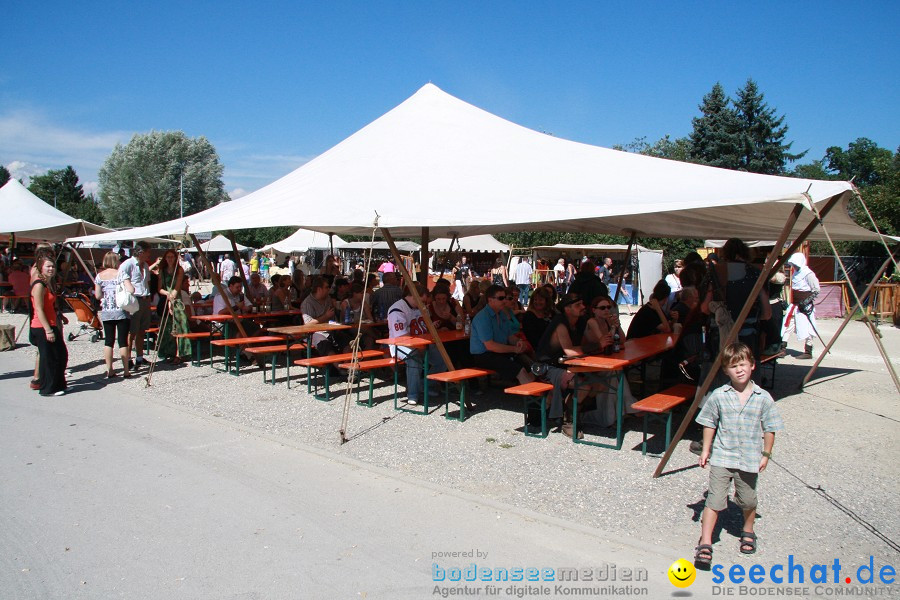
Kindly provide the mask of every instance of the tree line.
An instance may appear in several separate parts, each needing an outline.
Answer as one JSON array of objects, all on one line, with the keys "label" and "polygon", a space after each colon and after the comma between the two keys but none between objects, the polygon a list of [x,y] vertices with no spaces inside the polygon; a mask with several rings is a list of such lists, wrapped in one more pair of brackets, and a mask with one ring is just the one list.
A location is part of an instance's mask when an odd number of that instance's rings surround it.
[{"label": "tree line", "polygon": [[[719,82],[703,97],[689,135],[674,139],[667,135],[651,144],[643,137],[614,148],[657,157],[755,173],[818,179],[854,180],[881,232],[900,236],[900,148],[895,152],[880,146],[868,138],[859,138],[843,146],[830,146],[822,158],[800,163],[808,151],[793,153],[785,116],[769,105],[756,82],[750,79],[730,97]],[[28,190],[71,216],[112,227],[133,227],[156,223],[199,212],[229,199],[222,180],[224,168],[213,145],[204,137],[190,138],[180,131],[137,133],[126,145],[117,144],[99,171],[99,197],[85,193],[72,166],[33,177]],[[557,244],[625,243],[627,239],[621,236],[556,232],[517,232],[497,235],[502,242],[518,247]],[[292,234],[294,227],[236,230],[237,242],[257,248]],[[669,262],[702,244],[702,240],[641,239],[641,244],[663,249]],[[839,250],[849,254],[883,255],[884,247],[873,243],[844,243]],[[849,205],[851,216],[863,227],[872,228],[867,213],[856,199]],[[10,178],[9,170],[0,165],[0,186]]]}]

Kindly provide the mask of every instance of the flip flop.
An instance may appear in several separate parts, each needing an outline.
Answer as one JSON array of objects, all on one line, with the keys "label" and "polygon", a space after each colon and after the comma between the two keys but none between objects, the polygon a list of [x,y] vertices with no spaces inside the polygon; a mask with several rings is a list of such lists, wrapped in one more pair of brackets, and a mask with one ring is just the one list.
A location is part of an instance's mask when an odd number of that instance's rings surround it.
[{"label": "flip flop", "polygon": [[[743,554],[754,554],[757,550],[757,535],[753,532],[742,531],[740,536],[739,545],[740,552]],[[749,549],[745,549],[745,547],[749,547]],[[744,541],[749,540],[751,541]]]}]

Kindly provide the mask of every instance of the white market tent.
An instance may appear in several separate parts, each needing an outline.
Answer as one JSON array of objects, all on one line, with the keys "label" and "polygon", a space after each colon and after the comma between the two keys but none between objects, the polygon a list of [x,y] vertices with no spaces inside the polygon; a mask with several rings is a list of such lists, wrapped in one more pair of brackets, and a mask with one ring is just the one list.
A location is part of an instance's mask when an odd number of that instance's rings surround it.
[{"label": "white market tent", "polygon": [[[464,252],[509,252],[509,246],[501,243],[490,234],[485,234],[481,235],[469,236],[457,238],[458,244],[453,244],[453,250],[459,249]],[[444,252],[449,251],[452,238],[439,238],[429,242],[429,250],[433,251]]]},{"label": "white market tent", "polygon": [[[418,236],[426,226],[431,234],[445,237],[525,230],[581,231],[620,234],[637,230],[639,236],[769,239],[778,237],[794,204],[823,203],[834,197],[841,202],[824,220],[833,238],[847,240],[878,240],[877,235],[854,224],[845,208],[853,193],[851,183],[753,174],[673,161],[613,150],[561,139],[519,126],[462,101],[429,84],[400,105],[303,166],[255,192],[188,217],[137,229],[133,235],[158,235],[240,228],[294,225],[327,233],[371,234],[375,224],[397,236]],[[797,224],[797,232],[811,221],[812,212],[805,209]],[[825,239],[821,229],[815,229],[809,239]]]},{"label": "white market tent", "polygon": [[0,234],[15,234],[20,241],[41,241],[60,242],[72,236],[94,234],[113,231],[111,229],[69,216],[55,208],[31,192],[17,180],[11,178],[0,190]]},{"label": "white market tent", "polygon": [[335,248],[346,242],[339,237],[334,236],[330,242],[329,235],[301,228],[294,233],[281,241],[273,243],[259,249],[260,252],[265,252],[274,251],[280,254],[288,254],[305,252],[311,249],[330,249],[332,242]]},{"label": "white market tent", "polygon": [[[205,253],[229,253],[233,252],[231,241],[226,237],[220,234],[214,237],[207,242],[201,243],[200,246]],[[240,244],[236,244],[238,251],[241,252],[249,248]],[[185,248],[185,251],[194,253],[198,252],[196,247],[191,247],[189,248]]]}]

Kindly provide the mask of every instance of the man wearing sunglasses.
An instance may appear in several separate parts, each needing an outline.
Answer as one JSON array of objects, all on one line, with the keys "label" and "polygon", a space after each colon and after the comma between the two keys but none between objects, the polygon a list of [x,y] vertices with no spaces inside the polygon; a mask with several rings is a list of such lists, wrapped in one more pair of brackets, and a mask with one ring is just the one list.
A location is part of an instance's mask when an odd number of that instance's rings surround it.
[{"label": "man wearing sunglasses", "polygon": [[478,312],[472,322],[470,345],[473,366],[496,371],[501,378],[507,380],[517,379],[522,384],[533,380],[533,376],[526,372],[518,358],[527,348],[526,343],[521,339],[514,336],[514,325],[506,309],[507,291],[503,286],[492,285],[486,290],[487,306]]}]

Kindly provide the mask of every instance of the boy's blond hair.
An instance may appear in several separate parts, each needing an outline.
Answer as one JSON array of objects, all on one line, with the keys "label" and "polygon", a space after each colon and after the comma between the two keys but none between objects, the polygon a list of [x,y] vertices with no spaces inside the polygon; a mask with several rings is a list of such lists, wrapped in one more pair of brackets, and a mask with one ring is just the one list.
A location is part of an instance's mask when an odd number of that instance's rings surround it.
[{"label": "boy's blond hair", "polygon": [[754,364],[755,360],[750,348],[746,344],[739,342],[735,342],[725,347],[722,351],[722,364],[723,368],[732,366],[744,360]]}]

